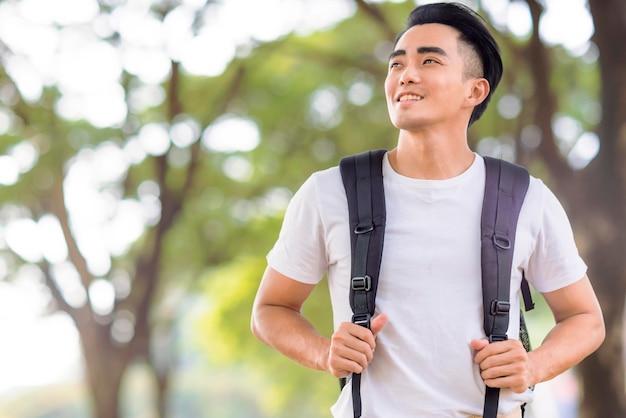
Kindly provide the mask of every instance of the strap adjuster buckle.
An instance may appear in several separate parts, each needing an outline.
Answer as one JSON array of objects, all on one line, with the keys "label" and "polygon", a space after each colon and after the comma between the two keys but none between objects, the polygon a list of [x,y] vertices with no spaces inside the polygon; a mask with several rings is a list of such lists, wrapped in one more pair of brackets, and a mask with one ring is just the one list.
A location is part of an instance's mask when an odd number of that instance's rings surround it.
[{"label": "strap adjuster buckle", "polygon": [[359,277],[353,277],[351,282],[351,286],[353,290],[358,291],[369,291],[371,288],[371,277],[367,275]]},{"label": "strap adjuster buckle", "polygon": [[492,300],[490,312],[493,315],[505,315],[509,314],[510,310],[510,303],[506,301]]},{"label": "strap adjuster buckle", "polygon": [[354,314],[352,317],[352,322],[358,325],[365,327],[369,329],[370,327],[371,320],[371,316],[368,312],[363,314]]},{"label": "strap adjuster buckle", "polygon": [[497,342],[505,341],[508,340],[508,336],[506,335],[497,335],[493,334],[488,337],[490,343]]}]

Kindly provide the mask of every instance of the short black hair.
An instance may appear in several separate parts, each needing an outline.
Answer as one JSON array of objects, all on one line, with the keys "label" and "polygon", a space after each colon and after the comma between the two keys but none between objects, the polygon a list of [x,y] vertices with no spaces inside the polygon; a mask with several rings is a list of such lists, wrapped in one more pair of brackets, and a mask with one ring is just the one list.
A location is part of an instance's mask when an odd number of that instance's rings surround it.
[{"label": "short black hair", "polygon": [[491,97],[502,77],[503,67],[499,48],[497,43],[485,25],[482,17],[472,9],[462,4],[453,2],[435,3],[418,6],[410,13],[403,31],[396,36],[395,44],[405,32],[414,26],[435,23],[446,25],[454,28],[460,32],[460,40],[469,46],[479,57],[482,65],[483,77],[489,82],[490,90],[488,95],[483,102],[475,107],[469,121],[470,125],[481,117],[485,110]]}]

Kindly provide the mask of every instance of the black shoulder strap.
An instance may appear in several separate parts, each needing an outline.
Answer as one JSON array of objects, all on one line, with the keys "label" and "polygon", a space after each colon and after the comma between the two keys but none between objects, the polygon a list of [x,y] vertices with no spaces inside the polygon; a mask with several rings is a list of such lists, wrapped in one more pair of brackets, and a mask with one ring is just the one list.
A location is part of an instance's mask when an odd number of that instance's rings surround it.
[{"label": "black shoulder strap", "polygon": [[[509,321],[510,301],[509,303],[510,283],[514,245],[518,218],[529,184],[529,173],[525,168],[499,159],[484,157],[486,172],[485,192],[483,204],[481,224],[481,260],[484,316],[484,330],[490,342],[506,340]],[[499,388],[486,387],[483,418],[496,418],[499,398]]]},{"label": "black shoulder strap", "polygon": [[[350,303],[353,313],[352,322],[369,328],[371,319],[375,310],[375,300],[383,246],[385,222],[386,216],[382,171],[382,160],[386,150],[378,150],[363,153],[343,158],[340,162],[340,169],[348,202],[352,260],[350,296]],[[352,390],[354,417],[361,417],[360,374],[353,374],[352,379]]]},{"label": "black shoulder strap", "polygon": [[[526,169],[498,159],[483,157],[486,165],[486,177],[481,226],[481,253],[484,314],[484,329],[491,342],[507,339],[510,306],[509,297],[513,250],[518,217],[529,183],[529,175]],[[343,158],[339,164],[348,202],[352,258],[352,275],[350,293],[350,304],[353,311],[353,322],[368,328],[375,309],[375,300],[382,253],[386,212],[382,176],[382,159],[386,150],[377,150]],[[486,387],[484,417],[493,418],[497,416],[499,389]],[[355,418],[361,417],[360,375],[354,373],[352,380],[353,409]],[[521,283],[525,301],[530,294],[526,283]]]}]

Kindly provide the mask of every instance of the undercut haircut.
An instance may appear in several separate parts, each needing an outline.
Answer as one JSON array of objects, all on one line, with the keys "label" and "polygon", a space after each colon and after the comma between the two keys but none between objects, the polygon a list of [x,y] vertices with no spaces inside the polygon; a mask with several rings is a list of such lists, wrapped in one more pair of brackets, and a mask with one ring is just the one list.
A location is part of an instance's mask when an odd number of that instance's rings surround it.
[{"label": "undercut haircut", "polygon": [[405,32],[414,26],[435,23],[452,27],[460,33],[459,40],[468,50],[461,51],[465,62],[465,77],[483,77],[489,82],[490,90],[484,101],[475,107],[470,118],[469,126],[481,117],[502,77],[503,67],[499,48],[497,43],[485,25],[482,17],[469,7],[459,3],[450,2],[448,3],[435,3],[418,6],[410,13],[403,31],[397,35],[394,46]]}]

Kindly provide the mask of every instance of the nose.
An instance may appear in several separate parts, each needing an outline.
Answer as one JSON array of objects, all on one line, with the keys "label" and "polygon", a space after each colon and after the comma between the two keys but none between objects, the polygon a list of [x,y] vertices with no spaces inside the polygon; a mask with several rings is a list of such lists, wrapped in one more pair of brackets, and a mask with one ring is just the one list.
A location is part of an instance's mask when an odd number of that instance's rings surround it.
[{"label": "nose", "polygon": [[399,81],[401,85],[418,83],[419,77],[419,76],[416,70],[411,66],[407,66],[401,74],[400,77]]}]

